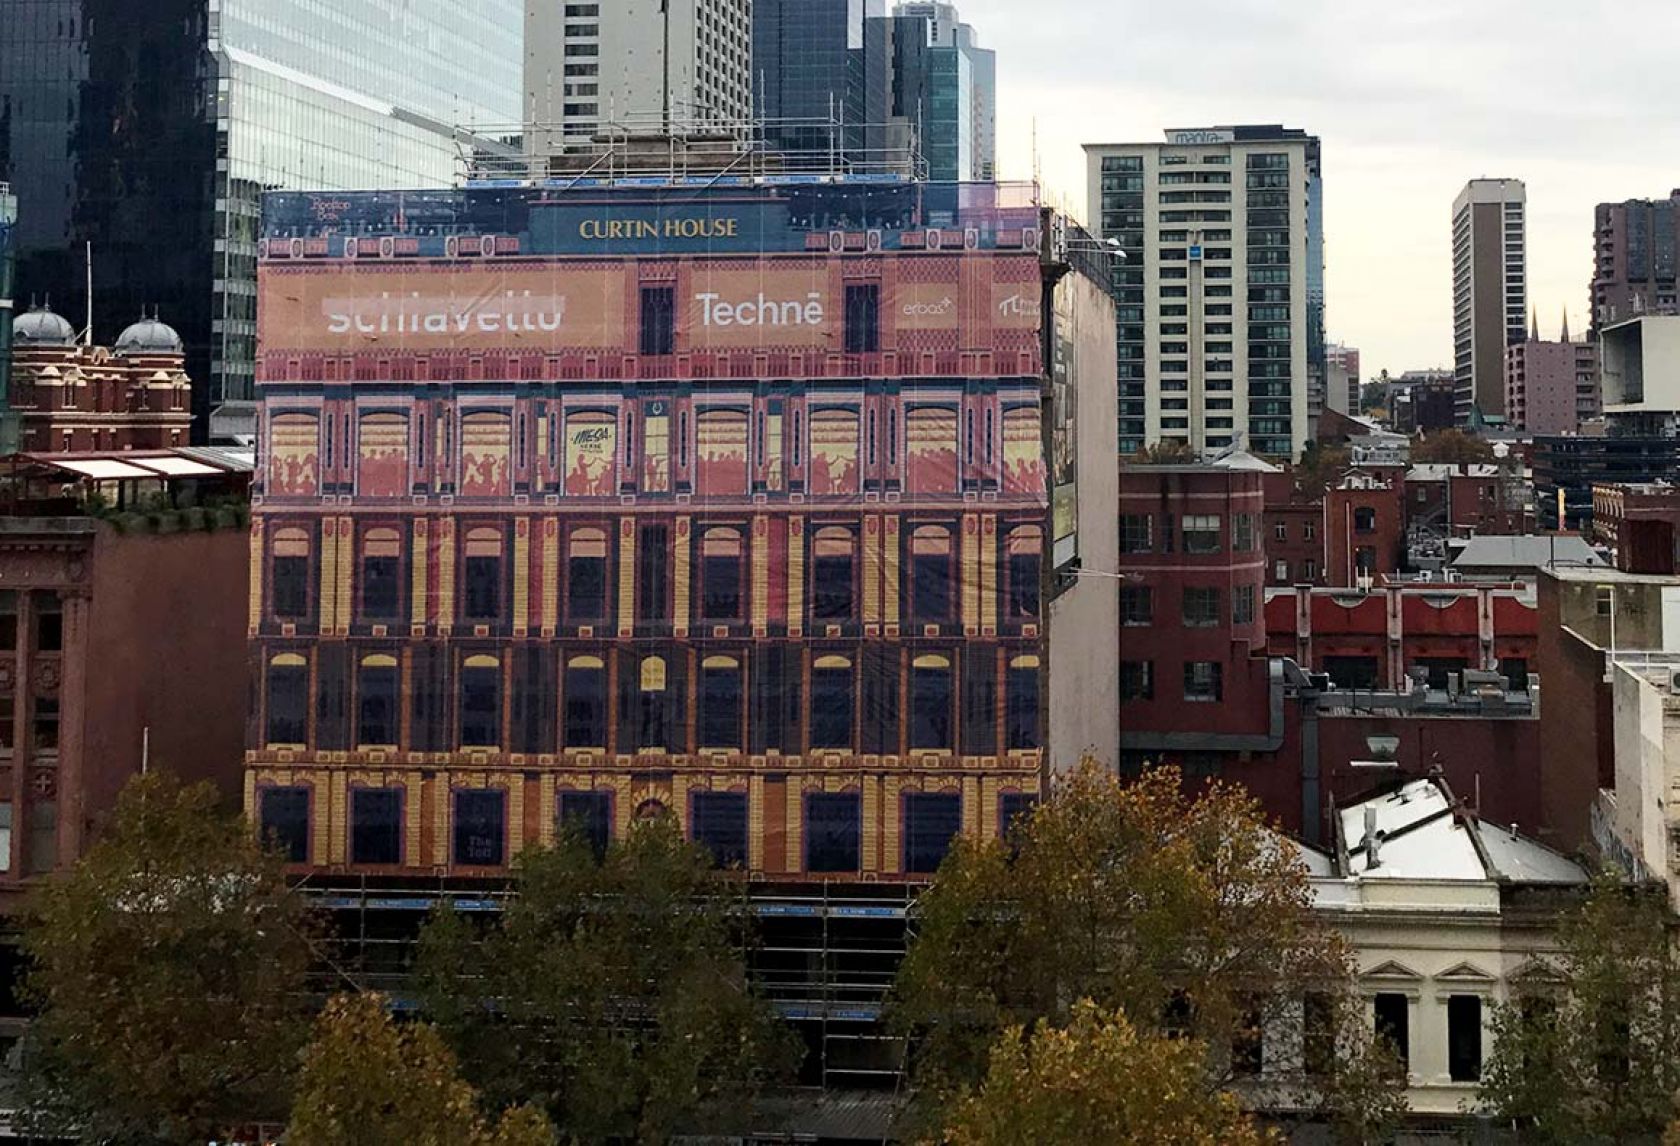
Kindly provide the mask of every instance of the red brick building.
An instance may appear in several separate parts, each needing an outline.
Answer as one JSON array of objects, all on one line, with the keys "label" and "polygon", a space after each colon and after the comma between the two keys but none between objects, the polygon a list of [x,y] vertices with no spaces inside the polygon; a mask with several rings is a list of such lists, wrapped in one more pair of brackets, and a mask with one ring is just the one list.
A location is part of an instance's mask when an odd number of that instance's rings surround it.
[{"label": "red brick building", "polygon": [[[73,863],[110,809],[122,784],[139,769],[148,739],[150,761],[190,779],[211,779],[231,795],[239,792],[238,760],[247,703],[242,650],[249,549],[244,508],[194,509],[210,496],[243,496],[250,463],[215,451],[183,451],[14,458],[0,470],[0,769],[0,906],[10,907],[29,879]],[[117,517],[88,515],[79,508],[95,486],[114,504],[121,484],[138,484],[176,507]]]},{"label": "red brick building", "polygon": [[18,423],[20,449],[31,452],[107,451],[168,448],[187,444],[191,419],[191,385],[185,370],[183,344],[174,330],[156,319],[143,319],[126,328],[110,348],[80,344],[66,319],[37,307],[15,319],[10,408]]},{"label": "red brick building", "polygon": [[1532,592],[1516,588],[1439,584],[1380,588],[1367,594],[1328,590],[1268,589],[1265,611],[1269,653],[1290,658],[1307,671],[1328,674],[1337,687],[1347,689],[1407,690],[1416,671],[1438,690],[1447,688],[1449,674],[1475,670],[1499,672],[1513,690],[1525,689],[1530,672],[1537,668],[1537,614]]},{"label": "red brick building", "polygon": [[1636,484],[1601,484],[1593,486],[1592,540],[1595,544],[1611,550],[1617,568],[1631,573],[1668,574],[1676,573],[1676,539],[1680,534],[1680,488],[1666,483],[1640,483]]},{"label": "red brick building", "polygon": [[1355,469],[1348,472],[1321,493],[1301,491],[1286,472],[1266,477],[1265,529],[1266,582],[1274,586],[1301,584],[1350,587],[1398,573],[1404,566],[1403,486],[1398,480]]}]

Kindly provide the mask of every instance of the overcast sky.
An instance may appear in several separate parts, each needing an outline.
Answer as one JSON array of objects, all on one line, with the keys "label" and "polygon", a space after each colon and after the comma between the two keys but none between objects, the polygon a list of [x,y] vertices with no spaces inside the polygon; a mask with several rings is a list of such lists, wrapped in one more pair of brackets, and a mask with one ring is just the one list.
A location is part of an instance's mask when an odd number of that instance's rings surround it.
[{"label": "overcast sky", "polygon": [[957,0],[961,15],[998,54],[1000,175],[1030,178],[1035,120],[1042,178],[1082,218],[1086,216],[1083,142],[1158,141],[1164,128],[1276,122],[1307,129],[1322,138],[1325,181],[1328,333],[1363,350],[1363,373],[1451,364],[1450,219],[1452,200],[1469,177],[1523,178],[1529,191],[1530,301],[1540,309],[1542,337],[1554,338],[1565,305],[1576,335],[1587,326],[1593,206],[1599,202],[1664,196],[1680,183],[1680,0],[1398,0],[979,0]]}]

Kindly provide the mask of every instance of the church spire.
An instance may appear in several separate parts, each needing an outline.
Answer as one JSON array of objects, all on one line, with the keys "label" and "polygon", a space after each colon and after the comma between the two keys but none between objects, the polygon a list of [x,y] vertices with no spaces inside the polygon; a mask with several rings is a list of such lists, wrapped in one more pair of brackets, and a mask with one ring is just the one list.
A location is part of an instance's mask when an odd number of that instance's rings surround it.
[{"label": "church spire", "polygon": [[1568,322],[1567,306],[1564,306],[1563,311],[1562,325],[1560,341],[1567,343],[1571,341],[1570,336]]},{"label": "church spire", "polygon": [[1537,343],[1540,339],[1538,324],[1537,308],[1531,308],[1531,327],[1529,340]]}]

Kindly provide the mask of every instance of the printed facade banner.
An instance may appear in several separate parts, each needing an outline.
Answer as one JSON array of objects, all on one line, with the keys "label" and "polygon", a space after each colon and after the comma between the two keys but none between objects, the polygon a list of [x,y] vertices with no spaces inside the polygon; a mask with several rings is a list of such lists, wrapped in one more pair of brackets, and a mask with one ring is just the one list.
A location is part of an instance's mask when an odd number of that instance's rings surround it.
[{"label": "printed facade banner", "polygon": [[461,476],[459,491],[463,497],[505,497],[511,493],[509,482],[509,464],[511,441],[511,420],[507,414],[480,412],[466,415],[461,422]]},{"label": "printed facade banner", "polygon": [[290,496],[312,496],[319,488],[318,460],[319,422],[313,414],[277,414],[270,419],[268,488],[273,493]]},{"label": "printed facade banner", "polygon": [[819,409],[810,415],[810,469],[809,488],[813,496],[853,496],[859,492],[859,419],[855,412],[837,409]]},{"label": "printed facade banner", "polygon": [[565,468],[564,489],[567,496],[590,497],[609,497],[614,491],[615,468],[616,418],[610,413],[591,411],[570,413],[565,418]]},{"label": "printed facade banner", "polygon": [[958,489],[958,415],[953,408],[924,406],[911,409],[906,419],[907,489],[919,493],[952,493]]},{"label": "printed facade banner", "polygon": [[697,494],[709,498],[725,495],[739,496],[747,494],[748,420],[746,413],[732,410],[709,410],[700,412],[697,421],[696,451],[699,465],[696,486]]},{"label": "printed facade banner", "polygon": [[1038,407],[1018,406],[1005,411],[1003,417],[1003,487],[1008,492],[1026,495],[1042,495],[1044,491],[1044,471],[1040,416]]},{"label": "printed facade banner", "polygon": [[359,462],[357,474],[357,490],[360,495],[371,497],[397,497],[407,493],[408,422],[401,414],[368,414],[361,418],[359,426]]}]

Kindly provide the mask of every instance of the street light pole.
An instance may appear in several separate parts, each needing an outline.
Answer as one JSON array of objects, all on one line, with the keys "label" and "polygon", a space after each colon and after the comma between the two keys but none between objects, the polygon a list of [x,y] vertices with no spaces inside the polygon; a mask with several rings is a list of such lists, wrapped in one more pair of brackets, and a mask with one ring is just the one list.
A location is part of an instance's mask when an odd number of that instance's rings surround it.
[{"label": "street light pole", "polygon": [[662,64],[663,68],[663,129],[668,140],[671,136],[670,51],[670,0],[660,0],[660,9],[663,20]]}]

